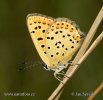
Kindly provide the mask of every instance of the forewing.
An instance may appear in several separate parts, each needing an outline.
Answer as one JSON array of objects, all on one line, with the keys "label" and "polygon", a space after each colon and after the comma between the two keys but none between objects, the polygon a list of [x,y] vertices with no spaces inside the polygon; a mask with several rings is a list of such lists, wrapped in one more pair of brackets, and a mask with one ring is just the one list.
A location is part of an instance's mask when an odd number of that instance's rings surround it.
[{"label": "forewing", "polygon": [[46,32],[47,28],[51,26],[51,25],[54,21],[53,22],[53,18],[44,16],[44,15],[33,13],[35,14],[29,14],[27,17],[27,23],[28,29],[34,44],[39,54],[43,61],[47,64],[48,63],[48,59],[46,55],[45,45],[46,43]]}]

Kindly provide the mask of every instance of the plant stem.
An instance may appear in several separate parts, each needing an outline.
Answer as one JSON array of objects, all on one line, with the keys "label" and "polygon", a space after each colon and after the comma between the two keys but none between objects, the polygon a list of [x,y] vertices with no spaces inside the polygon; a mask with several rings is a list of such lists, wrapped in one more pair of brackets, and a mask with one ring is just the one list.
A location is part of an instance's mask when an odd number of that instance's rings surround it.
[{"label": "plant stem", "polygon": [[[62,83],[59,84],[59,85],[51,95],[48,99],[49,100],[58,100],[58,99],[62,93],[64,91],[62,90],[67,82],[76,71],[78,69],[79,65],[75,65],[76,64],[78,64],[78,62],[84,54],[88,47],[90,43],[93,38],[98,27],[103,18],[103,7],[102,7],[94,22],[89,31],[80,49],[78,53],[73,61],[73,63],[74,65],[71,65],[68,69],[66,73],[66,77],[67,76],[70,78],[65,77],[62,82]],[[62,84],[63,83],[65,84]]]},{"label": "plant stem", "polygon": [[93,100],[93,99],[103,88],[103,82],[95,89],[97,90],[93,90],[95,91],[91,94],[93,95],[91,95],[86,99],[89,100]]}]

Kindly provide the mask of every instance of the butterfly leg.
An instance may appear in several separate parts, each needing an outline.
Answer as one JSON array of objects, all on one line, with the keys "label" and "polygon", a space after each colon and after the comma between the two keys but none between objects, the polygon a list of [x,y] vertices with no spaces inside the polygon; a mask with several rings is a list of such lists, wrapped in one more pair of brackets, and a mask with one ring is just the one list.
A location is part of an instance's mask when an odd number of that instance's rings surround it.
[{"label": "butterfly leg", "polygon": [[70,78],[67,76],[62,72],[60,71],[63,71],[64,68],[58,68],[60,69],[55,69],[54,76],[56,79],[62,83],[64,82],[62,82],[63,78],[59,76],[56,75],[63,75],[63,77],[65,77]]},{"label": "butterfly leg", "polygon": [[73,61],[69,61],[68,64],[71,65]]},{"label": "butterfly leg", "polygon": [[54,73],[54,77],[60,82],[63,84],[65,83],[62,82],[62,78],[58,76],[57,77],[57,73]]},{"label": "butterfly leg", "polygon": [[76,65],[80,65],[81,64],[75,63],[72,62],[74,61],[69,61],[68,64],[72,66]]},{"label": "butterfly leg", "polygon": [[59,73],[61,72],[57,73],[57,74],[62,75],[65,77],[70,78],[68,76],[63,73]]}]

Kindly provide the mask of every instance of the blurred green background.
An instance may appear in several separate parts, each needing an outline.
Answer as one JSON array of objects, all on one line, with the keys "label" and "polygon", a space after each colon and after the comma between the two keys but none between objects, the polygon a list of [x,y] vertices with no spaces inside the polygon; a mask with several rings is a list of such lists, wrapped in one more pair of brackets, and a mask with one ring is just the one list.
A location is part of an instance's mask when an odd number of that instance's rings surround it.
[{"label": "blurred green background", "polygon": [[[103,4],[103,0],[0,0],[0,100],[46,100],[58,85],[59,83],[54,77],[52,72],[47,71],[43,68],[41,59],[40,58],[35,49],[28,31],[27,29],[26,22],[26,18],[27,14],[32,13],[39,13],[54,17],[65,17],[70,18],[75,21],[80,26],[81,30],[87,33],[91,26],[94,20]],[[103,40],[99,45],[92,53],[83,63],[79,69],[71,79],[68,83],[65,88],[65,90],[61,96],[60,100],[86,100],[87,96],[72,96],[72,93],[86,93],[89,95],[102,81],[103,83]],[[22,92],[29,93],[35,93],[35,96],[6,96],[5,93],[24,93]],[[103,98],[103,89],[95,98],[94,100],[102,100]],[[96,33],[95,38],[98,36],[103,29],[103,22],[102,22]],[[20,66],[25,67],[25,69],[25,70],[18,71],[18,70]],[[27,63],[28,64],[23,64],[23,62]],[[33,65],[33,67],[29,66]]]}]

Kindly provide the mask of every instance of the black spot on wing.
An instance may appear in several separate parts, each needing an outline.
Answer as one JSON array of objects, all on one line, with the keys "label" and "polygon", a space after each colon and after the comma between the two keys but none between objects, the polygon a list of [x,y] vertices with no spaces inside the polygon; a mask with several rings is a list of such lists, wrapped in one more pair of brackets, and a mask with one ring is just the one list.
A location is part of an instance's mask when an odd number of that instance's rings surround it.
[{"label": "black spot on wing", "polygon": [[47,23],[43,22],[44,25]]},{"label": "black spot on wing", "polygon": [[79,42],[78,40],[77,43]]},{"label": "black spot on wing", "polygon": [[61,41],[57,42],[60,44],[61,44]]},{"label": "black spot on wing", "polygon": [[68,48],[65,48],[65,50],[68,50]]},{"label": "black spot on wing", "polygon": [[57,48],[60,48],[58,45]]},{"label": "black spot on wing", "polygon": [[32,25],[32,23],[28,24],[31,25]]},{"label": "black spot on wing", "polygon": [[46,52],[43,53],[46,54]]},{"label": "black spot on wing", "polygon": [[64,25],[64,23],[61,24]]},{"label": "black spot on wing", "polygon": [[41,37],[37,38],[38,41],[43,40],[43,39],[44,38]]},{"label": "black spot on wing", "polygon": [[41,26],[38,26],[39,29],[41,29]]},{"label": "black spot on wing", "polygon": [[64,38],[65,36],[66,35],[61,36]]},{"label": "black spot on wing", "polygon": [[56,31],[55,34],[58,34],[58,31]]},{"label": "black spot on wing", "polygon": [[37,22],[40,24],[42,22]]},{"label": "black spot on wing", "polygon": [[50,39],[50,37],[47,37],[47,39]]},{"label": "black spot on wing", "polygon": [[63,31],[60,31],[61,34]]},{"label": "black spot on wing", "polygon": [[44,46],[46,45],[41,45],[42,48],[46,47]]},{"label": "black spot on wing", "polygon": [[66,35],[69,37],[72,35],[68,34]]},{"label": "black spot on wing", "polygon": [[72,41],[72,39],[68,40],[71,41]]},{"label": "black spot on wing", "polygon": [[39,28],[37,27],[33,28],[36,30]]},{"label": "black spot on wing", "polygon": [[51,37],[51,40],[55,39],[53,38],[55,37]]},{"label": "black spot on wing", "polygon": [[74,43],[74,41],[71,42]]},{"label": "black spot on wing", "polygon": [[64,56],[64,53],[61,55]]},{"label": "black spot on wing", "polygon": [[58,53],[60,52],[56,52],[56,55],[60,54]]},{"label": "black spot on wing", "polygon": [[35,31],[30,32],[33,33],[35,33]]},{"label": "black spot on wing", "polygon": [[50,49],[50,47],[47,48]]},{"label": "black spot on wing", "polygon": [[45,33],[45,30],[42,30],[43,33]]},{"label": "black spot on wing", "polygon": [[36,24],[38,22],[33,22]]},{"label": "black spot on wing", "polygon": [[55,46],[57,46],[57,42],[56,41]]},{"label": "black spot on wing", "polygon": [[64,44],[61,46],[64,47]]},{"label": "black spot on wing", "polygon": [[71,46],[71,48],[74,48],[74,46]]},{"label": "black spot on wing", "polygon": [[50,56],[53,57],[53,55]]}]

